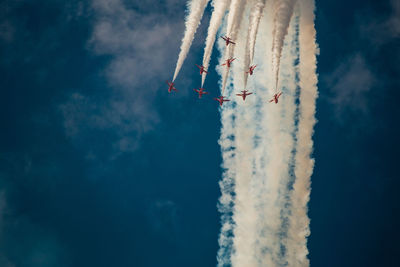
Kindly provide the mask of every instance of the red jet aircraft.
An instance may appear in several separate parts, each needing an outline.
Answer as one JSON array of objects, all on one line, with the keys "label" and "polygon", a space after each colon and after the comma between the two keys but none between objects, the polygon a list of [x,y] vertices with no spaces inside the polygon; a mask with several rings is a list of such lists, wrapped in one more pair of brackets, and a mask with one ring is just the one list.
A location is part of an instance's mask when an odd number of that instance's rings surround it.
[{"label": "red jet aircraft", "polygon": [[214,98],[214,100],[218,101],[220,106],[222,106],[223,103],[231,100],[228,99],[224,99],[224,96],[221,96],[217,98]]},{"label": "red jet aircraft", "polygon": [[268,102],[275,102],[277,105],[279,97],[282,95],[282,92],[274,94],[273,98]]},{"label": "red jet aircraft", "polygon": [[235,95],[240,96],[243,98],[244,102],[247,96],[253,94],[250,92],[251,93],[247,93],[248,91],[247,90],[243,90],[241,94],[237,94]]},{"label": "red jet aircraft", "polygon": [[224,41],[225,39],[226,45],[227,46],[230,44],[235,44],[232,40],[231,42],[231,38],[226,36],[221,36],[221,37]]},{"label": "red jet aircraft", "polygon": [[231,63],[236,59],[234,58],[229,58],[231,59],[227,59],[225,63],[221,65],[224,66],[226,65],[229,69],[231,65]]},{"label": "red jet aircraft", "polygon": [[178,90],[174,87],[174,83],[172,82],[166,81],[167,85],[168,83],[169,89],[168,87],[168,91],[170,94],[172,90],[176,91]]},{"label": "red jet aircraft", "polygon": [[200,75],[202,75],[205,71],[205,73],[209,73],[205,70],[204,66],[200,66],[196,64],[195,64],[200,70]]},{"label": "red jet aircraft", "polygon": [[193,89],[194,91],[198,93],[200,99],[201,98],[202,98],[203,93],[204,94],[208,94],[209,93],[205,91],[204,88],[200,88],[198,89]]},{"label": "red jet aircraft", "polygon": [[250,70],[245,73],[249,73],[251,76],[253,73],[253,72],[257,65],[253,65],[255,66],[250,66],[249,69]]}]

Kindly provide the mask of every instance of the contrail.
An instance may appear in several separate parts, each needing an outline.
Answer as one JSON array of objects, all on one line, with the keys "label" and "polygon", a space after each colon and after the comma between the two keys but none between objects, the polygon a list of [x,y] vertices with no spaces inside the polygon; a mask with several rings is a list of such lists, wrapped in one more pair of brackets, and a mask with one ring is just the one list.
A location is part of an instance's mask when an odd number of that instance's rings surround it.
[{"label": "contrail", "polygon": [[316,122],[315,116],[316,100],[318,96],[316,67],[317,61],[316,57],[319,52],[316,42],[316,33],[314,24],[315,16],[315,4],[314,0],[303,0],[299,1],[300,7],[299,44],[300,42],[300,89],[301,87],[299,112],[300,117],[298,125],[296,154],[295,157],[295,180],[291,197],[291,211],[290,224],[288,234],[288,258],[291,266],[309,266],[307,243],[307,238],[310,234],[309,221],[307,214],[308,210],[307,206],[310,195],[310,178],[313,171],[314,161],[311,157],[313,146],[312,136],[313,134],[313,128]]},{"label": "contrail", "polygon": [[[235,224],[233,244],[234,252],[231,257],[232,266],[249,266],[247,267],[257,266],[256,247],[257,234],[256,227],[257,222],[256,199],[253,175],[253,161],[252,156],[253,146],[253,142],[256,131],[252,112],[254,100],[249,97],[246,101],[240,100],[236,101],[235,125],[234,134],[236,142],[236,166],[235,194],[233,220]],[[248,26],[248,21],[243,21],[238,30],[235,48],[238,54],[244,54],[246,47],[246,38]],[[242,66],[235,63],[232,67],[233,87],[229,87],[228,91],[232,89],[237,93],[241,88],[243,83]],[[244,11],[246,15],[250,12],[247,6]],[[232,97],[237,98],[234,94]]]},{"label": "contrail", "polygon": [[193,0],[188,3],[188,7],[189,13],[186,19],[185,26],[186,28],[184,36],[182,40],[180,51],[178,58],[176,67],[173,78],[174,82],[176,78],[190,49],[194,36],[199,25],[205,9],[209,1],[210,0]]},{"label": "contrail", "polygon": [[246,88],[248,75],[246,72],[249,68],[251,63],[253,62],[254,56],[254,51],[259,24],[265,4],[266,0],[256,0],[252,8],[249,19],[249,28],[247,36],[246,48],[245,52],[244,61],[244,88]]},{"label": "contrail", "polygon": [[[212,2],[213,8],[214,6],[213,12],[211,17],[206,40],[206,45],[204,51],[203,62],[203,66],[207,69],[208,69],[213,47],[216,37],[217,32],[221,24],[221,22],[225,14],[227,7],[229,4],[231,0],[215,0]],[[201,87],[203,87],[207,73],[206,75],[205,71],[202,75]]]},{"label": "contrail", "polygon": [[[262,251],[265,251],[261,259],[262,264],[259,266],[285,266],[286,261],[284,248],[285,224],[284,211],[287,200],[289,176],[289,167],[290,157],[294,142],[292,133],[294,126],[295,102],[295,72],[293,67],[294,61],[293,48],[293,25],[289,27],[291,34],[285,40],[282,51],[282,64],[283,70],[280,74],[283,95],[278,104],[264,102],[261,111],[263,113],[262,128],[258,133],[261,137],[261,146],[263,149],[260,160],[259,171],[263,176],[258,177],[262,182],[263,187],[260,201],[263,207],[261,211],[265,217],[260,223],[260,228],[263,235],[260,241]],[[265,83],[269,89],[274,87],[273,80],[270,79]],[[271,72],[271,68],[265,68],[263,75],[268,77]],[[267,49],[268,55],[267,59],[273,56],[271,50]]]},{"label": "contrail", "polygon": [[280,63],[280,61],[284,39],[287,34],[288,29],[289,25],[293,12],[294,5],[297,0],[276,0],[275,4],[274,25],[273,34],[272,57],[272,63],[273,73],[275,81],[275,92],[277,91]]},{"label": "contrail", "polygon": [[[221,118],[221,133],[219,141],[222,155],[222,167],[223,169],[222,178],[219,183],[221,191],[221,197],[219,198],[218,209],[221,214],[221,228],[218,241],[219,245],[219,249],[217,255],[217,266],[222,267],[231,266],[231,257],[233,250],[233,238],[234,224],[232,216],[234,207],[235,193],[236,167],[236,140],[234,137],[235,121],[236,109],[234,105],[227,104],[222,106],[220,110]],[[226,45],[218,41],[217,46],[219,51],[224,51]],[[221,76],[224,70],[222,66],[219,64],[216,69]],[[234,89],[228,91],[228,98],[232,96]],[[221,52],[220,62],[224,60],[223,52]],[[226,19],[224,19],[222,27],[226,26]]]},{"label": "contrail", "polygon": [[[241,23],[246,2],[245,0],[232,0],[229,8],[229,12],[227,22],[227,34],[231,39],[236,40],[237,38],[238,29],[239,29]],[[225,60],[234,56],[235,45],[230,45],[226,47],[225,52]],[[226,68],[223,76],[222,89],[222,95],[224,94],[229,72],[229,68]]]}]

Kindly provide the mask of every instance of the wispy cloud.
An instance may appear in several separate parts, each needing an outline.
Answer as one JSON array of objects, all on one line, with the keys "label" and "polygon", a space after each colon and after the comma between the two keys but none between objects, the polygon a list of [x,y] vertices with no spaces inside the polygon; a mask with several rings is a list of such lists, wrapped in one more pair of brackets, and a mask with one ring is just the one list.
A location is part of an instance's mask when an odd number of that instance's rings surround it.
[{"label": "wispy cloud", "polygon": [[355,26],[360,39],[366,41],[368,46],[372,46],[374,48],[378,48],[394,39],[400,37],[400,5],[399,1],[391,0],[390,5],[389,13],[384,16],[377,13],[373,10],[361,10],[356,16],[356,22]]},{"label": "wispy cloud", "polygon": [[[180,19],[174,16],[176,6],[173,1],[165,1],[161,4],[157,1],[149,1],[127,5],[123,0],[97,0],[91,2],[90,8],[93,24],[92,32],[87,45],[89,51],[97,56],[105,56],[110,59],[104,70],[100,70],[100,76],[106,78],[109,98],[101,99],[78,92],[73,93],[66,102],[60,106],[64,119],[64,124],[67,136],[75,139],[86,138],[78,135],[85,135],[92,130],[105,131],[113,131],[114,141],[111,142],[114,150],[114,156],[122,152],[134,151],[138,146],[142,135],[153,128],[155,124],[159,122],[159,116],[153,105],[154,100],[160,89],[164,89],[164,80],[171,75],[176,54],[171,52],[177,49],[179,40],[171,37],[175,36],[176,31],[182,28]],[[74,9],[78,11],[82,9],[78,6]]]},{"label": "wispy cloud", "polygon": [[[385,14],[381,14],[369,7],[358,11],[355,15],[354,24],[349,28],[351,39],[345,40],[344,43],[349,43],[353,49],[338,62],[331,72],[322,74],[321,84],[328,88],[323,98],[333,105],[334,116],[338,122],[343,122],[348,116],[350,111],[352,115],[368,115],[371,104],[376,100],[370,96],[376,94],[371,91],[384,90],[387,84],[382,72],[376,66],[384,60],[381,54],[383,49],[394,40],[400,37],[400,2],[391,0],[389,4],[389,11]],[[394,49],[392,57],[397,57],[397,53]]]},{"label": "wispy cloud", "polygon": [[368,111],[368,98],[367,94],[373,87],[376,81],[375,75],[373,73],[370,69],[364,57],[360,54],[356,54],[351,56],[338,65],[333,72],[322,77],[322,79],[326,87],[328,87],[333,96],[328,99],[335,107],[337,117],[340,118],[344,112],[349,110],[358,111],[365,113]]}]

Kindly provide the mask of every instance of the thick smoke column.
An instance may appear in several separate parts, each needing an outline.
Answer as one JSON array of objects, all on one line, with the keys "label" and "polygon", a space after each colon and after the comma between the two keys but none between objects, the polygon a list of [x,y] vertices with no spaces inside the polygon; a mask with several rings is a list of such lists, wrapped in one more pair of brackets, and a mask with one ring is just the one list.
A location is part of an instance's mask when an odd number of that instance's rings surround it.
[{"label": "thick smoke column", "polygon": [[[249,68],[251,63],[253,63],[254,55],[254,51],[256,40],[256,38],[260,21],[265,4],[266,0],[256,0],[253,7],[252,8],[249,19],[249,27],[247,37],[246,47],[244,59],[244,69],[246,72]],[[244,82],[244,87],[245,89],[247,85],[247,81],[248,75],[245,71]]]},{"label": "thick smoke column", "polygon": [[290,21],[293,13],[294,5],[297,0],[277,0],[275,4],[274,26],[273,33],[272,58],[272,65],[273,73],[275,81],[275,91],[277,90],[279,75],[280,61],[284,39],[287,34]]},{"label": "thick smoke column", "polygon": [[205,9],[209,1],[210,0],[193,0],[188,3],[188,7],[189,13],[187,17],[185,22],[186,30],[184,36],[182,40],[181,49],[178,59],[176,67],[173,78],[174,82],[181,68],[191,46],[194,36],[199,25]]},{"label": "thick smoke column", "polygon": [[[256,195],[253,186],[254,179],[252,179],[253,171],[253,161],[251,157],[253,151],[253,142],[256,131],[254,123],[252,100],[255,100],[250,98],[246,101],[238,101],[235,107],[235,124],[234,133],[236,149],[236,165],[235,194],[233,220],[235,224],[233,244],[234,251],[231,256],[232,266],[249,266],[247,267],[257,266],[256,245],[258,234],[256,230],[257,218],[257,212],[255,206]],[[237,64],[231,66],[232,77],[233,77],[232,86],[227,86],[227,95],[232,91],[237,92],[241,89],[243,83],[242,66]],[[246,44],[246,38],[248,27],[248,21],[245,19],[239,28],[235,48],[236,52],[240,55],[245,54]],[[250,7],[246,7],[244,14],[248,15]]]},{"label": "thick smoke column", "polygon": [[[217,32],[221,24],[221,22],[225,14],[227,7],[231,0],[214,0],[212,3],[213,7],[214,7],[212,15],[210,21],[210,23],[207,36],[203,59],[203,66],[207,69],[208,69],[213,47],[216,37]],[[207,74],[203,72],[202,77],[201,87],[203,87],[205,79]]]},{"label": "thick smoke column", "polygon": [[315,6],[314,0],[301,0],[300,3],[300,40],[300,85],[301,89],[300,98],[300,117],[298,126],[296,155],[295,158],[295,181],[291,198],[292,207],[291,212],[290,225],[288,233],[289,238],[288,243],[288,258],[291,266],[309,266],[307,243],[307,238],[310,234],[309,223],[309,219],[307,215],[308,208],[307,207],[310,195],[310,178],[313,171],[314,161],[311,157],[313,146],[312,136],[315,123],[315,104],[318,94],[317,90],[316,57],[319,51],[316,42],[316,33],[314,24],[315,14],[314,16]]},{"label": "thick smoke column", "polygon": [[[258,156],[257,176],[255,179],[259,181],[261,191],[259,200],[261,209],[259,213],[263,216],[259,221],[260,235],[259,239],[261,254],[259,266],[285,266],[286,261],[284,251],[285,222],[284,213],[288,191],[287,187],[289,180],[289,164],[294,141],[292,133],[294,128],[295,98],[295,72],[293,67],[296,48],[292,40],[294,36],[293,25],[289,28],[291,33],[285,41],[283,46],[282,59],[282,70],[280,77],[284,96],[280,99],[278,104],[270,103],[266,103],[265,98],[262,101],[260,111],[262,115],[261,120],[261,128],[257,133],[260,137],[260,153]],[[256,88],[263,85],[269,90],[274,87],[274,82],[267,78],[271,76],[271,68],[265,66],[261,75],[266,77],[267,81],[262,80],[262,84],[257,78]],[[268,60],[272,57],[272,50],[267,47],[267,56],[263,62],[272,62]],[[271,25],[268,29],[267,33],[272,33],[272,21],[266,25]],[[272,45],[272,43],[267,42],[268,45]],[[261,30],[265,30],[264,26]]]}]

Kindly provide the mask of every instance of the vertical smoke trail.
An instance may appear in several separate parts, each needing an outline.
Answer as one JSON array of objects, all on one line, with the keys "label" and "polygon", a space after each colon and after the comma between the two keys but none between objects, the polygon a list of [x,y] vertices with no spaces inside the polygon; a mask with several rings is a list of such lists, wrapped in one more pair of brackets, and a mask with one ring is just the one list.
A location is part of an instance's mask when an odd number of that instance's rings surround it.
[{"label": "vertical smoke trail", "polygon": [[[254,57],[254,51],[259,24],[265,4],[266,0],[256,0],[252,8],[249,19],[249,28],[247,38],[245,54],[244,59],[244,69],[246,72],[249,68],[251,62],[252,64]],[[244,74],[244,88],[246,88],[248,75],[245,71]]]},{"label": "vertical smoke trail", "polygon": [[310,232],[309,225],[309,219],[307,215],[308,210],[307,206],[310,195],[310,179],[314,165],[314,161],[311,157],[313,143],[312,138],[315,121],[315,104],[318,94],[317,90],[316,57],[319,51],[316,42],[316,33],[314,25],[315,13],[315,5],[314,0],[304,0],[299,1],[300,7],[300,23],[299,27],[300,57],[300,105],[299,109],[300,113],[300,117],[298,125],[297,144],[295,159],[295,180],[291,197],[291,201],[292,205],[290,223],[288,234],[288,259],[291,266],[309,266],[307,243],[307,238]]},{"label": "vertical smoke trail", "polygon": [[[230,2],[230,0],[215,0],[212,2],[213,8],[214,6],[213,12],[211,17],[206,41],[206,45],[204,51],[203,62],[203,66],[207,69],[208,69],[214,43],[216,38],[216,34],[221,24],[221,22],[225,14],[227,7]],[[205,80],[207,74],[203,72],[202,77],[201,87],[203,87]]]},{"label": "vertical smoke trail", "polygon": [[[234,248],[234,252],[231,258],[232,266],[244,266],[253,267],[257,266],[257,262],[255,246],[257,238],[256,226],[257,222],[257,212],[255,208],[255,195],[252,158],[253,146],[253,142],[256,130],[254,123],[253,110],[254,98],[249,98],[244,101],[235,96],[236,108],[235,130],[234,131],[236,142],[236,163],[237,167],[235,185],[235,195],[233,219],[235,225],[233,242]],[[246,47],[246,37],[248,26],[248,21],[244,21],[239,29],[236,42],[236,51],[240,54],[244,54]],[[242,68],[239,64],[232,65],[233,88],[236,92],[242,87],[243,81]],[[246,7],[244,14],[249,13],[249,9]]]},{"label": "vertical smoke trail", "polygon": [[288,30],[288,34],[283,47],[281,61],[281,69],[279,77],[281,84],[281,90],[283,94],[279,103],[282,107],[282,111],[280,115],[280,135],[279,140],[281,141],[280,148],[280,152],[277,156],[281,158],[281,165],[280,169],[281,175],[279,193],[277,203],[280,209],[280,216],[281,224],[278,232],[280,239],[280,248],[278,260],[279,266],[285,266],[288,264],[287,253],[287,245],[290,210],[290,189],[293,182],[293,153],[295,142],[294,134],[297,128],[295,121],[297,118],[297,107],[296,102],[298,95],[298,68],[296,67],[298,63],[298,19],[297,17],[291,21]]},{"label": "vertical smoke trail", "polygon": [[294,5],[297,0],[276,0],[275,8],[274,23],[273,35],[272,56],[272,63],[273,73],[275,80],[275,91],[277,90],[279,75],[280,61],[284,39],[287,34],[288,29],[289,25],[293,12]]},{"label": "vertical smoke trail", "polygon": [[255,192],[257,216],[256,232],[258,236],[255,246],[255,255],[259,266],[275,266],[272,249],[279,244],[273,232],[278,227],[279,223],[276,218],[279,217],[279,212],[274,204],[276,188],[274,182],[278,180],[269,177],[269,173],[266,167],[269,161],[270,155],[267,153],[270,148],[272,136],[270,127],[272,122],[265,117],[270,115],[265,110],[267,105],[265,97],[267,94],[269,86],[270,68],[262,62],[270,62],[271,55],[272,33],[271,5],[272,1],[267,1],[264,11],[263,19],[260,22],[259,36],[257,36],[257,50],[255,50],[255,63],[259,65],[258,70],[251,79],[255,100],[253,122],[256,128],[252,153],[253,157],[253,177]]},{"label": "vertical smoke trail", "polygon": [[[220,62],[234,56],[235,48],[240,55],[245,55],[244,65],[247,69],[250,63],[258,64],[258,70],[250,80],[254,95],[243,101],[235,96],[235,92],[246,83],[248,76],[243,74],[243,69],[236,64],[232,65],[231,74],[228,68],[217,66],[217,70],[222,77],[220,84],[223,96],[226,87],[226,97],[232,101],[223,105],[220,109],[222,127],[219,142],[221,147],[223,162],[223,173],[220,185],[222,195],[219,200],[218,208],[221,213],[221,228],[217,258],[219,267],[232,266],[308,266],[306,241],[309,234],[309,220],[307,216],[307,207],[310,191],[310,179],[314,162],[310,157],[312,152],[312,135],[315,122],[315,102],[317,95],[316,57],[317,49],[314,24],[314,0],[301,0],[295,10],[300,12],[295,20],[291,20],[297,0],[213,0],[214,11],[210,23],[203,61],[203,66],[208,67],[217,30],[229,4],[229,14],[223,21],[227,36],[237,43],[226,47],[223,42],[218,42],[218,48],[221,53]],[[174,78],[175,79],[189,48],[205,7],[208,1],[191,1],[186,31]],[[268,102],[270,96],[268,92],[277,90],[278,80],[283,94],[278,104]],[[250,16],[249,20],[242,21],[243,15]],[[271,62],[272,66],[266,64],[262,62]],[[202,76],[202,86],[206,75]]]},{"label": "vertical smoke trail", "polygon": [[174,82],[181,68],[191,46],[194,36],[199,25],[205,9],[209,0],[193,0],[188,3],[188,7],[189,13],[187,17],[185,22],[186,30],[184,36],[182,40],[181,49],[178,59],[176,67],[173,78]]},{"label": "vertical smoke trail", "polygon": [[[221,214],[221,228],[218,241],[219,245],[219,249],[217,255],[217,266],[222,267],[231,266],[231,256],[233,252],[233,239],[234,223],[232,218],[234,206],[235,192],[234,194],[237,167],[236,163],[236,140],[234,136],[236,110],[235,106],[228,102],[222,106],[220,110],[221,120],[221,133],[219,141],[222,155],[222,167],[223,169],[222,178],[219,184],[221,191],[221,196],[218,205],[218,209]],[[217,44],[218,50],[222,52],[219,61],[224,61],[223,52],[226,45],[219,41]],[[223,67],[219,65],[217,67],[217,72],[221,75],[223,71]],[[233,89],[228,88],[228,97],[231,97],[233,93]],[[226,26],[226,19],[225,17],[222,27]]]},{"label": "vertical smoke trail", "polygon": [[[294,142],[292,133],[294,128],[295,100],[295,93],[296,89],[295,78],[295,72],[293,67],[295,54],[292,52],[295,48],[292,40],[295,35],[294,25],[292,22],[289,28],[290,34],[284,43],[282,51],[282,65],[283,69],[279,76],[281,80],[283,96],[279,100],[279,104],[269,103],[264,97],[264,102],[261,110],[263,114],[262,124],[262,128],[259,132],[262,150],[258,173],[265,174],[256,178],[262,180],[263,187],[261,196],[262,210],[261,211],[265,216],[260,222],[262,235],[260,239],[261,250],[264,251],[261,260],[261,266],[285,266],[286,262],[285,255],[284,240],[286,233],[286,224],[284,210],[287,202],[288,184],[290,179],[289,172],[289,161]],[[270,78],[266,83],[268,88],[273,87],[273,82]],[[266,68],[263,75],[268,76],[271,70],[270,68]],[[270,51],[268,57],[272,56]]]},{"label": "vertical smoke trail", "polygon": [[[227,34],[231,39],[236,40],[238,31],[239,28],[242,20],[244,9],[246,2],[245,0],[232,0],[230,5],[227,23]],[[225,54],[225,60],[234,56],[234,53],[235,45],[230,45],[226,47]],[[226,84],[228,77],[229,72],[229,68],[226,68],[223,76],[222,89],[222,94],[223,96],[225,90]]]}]

